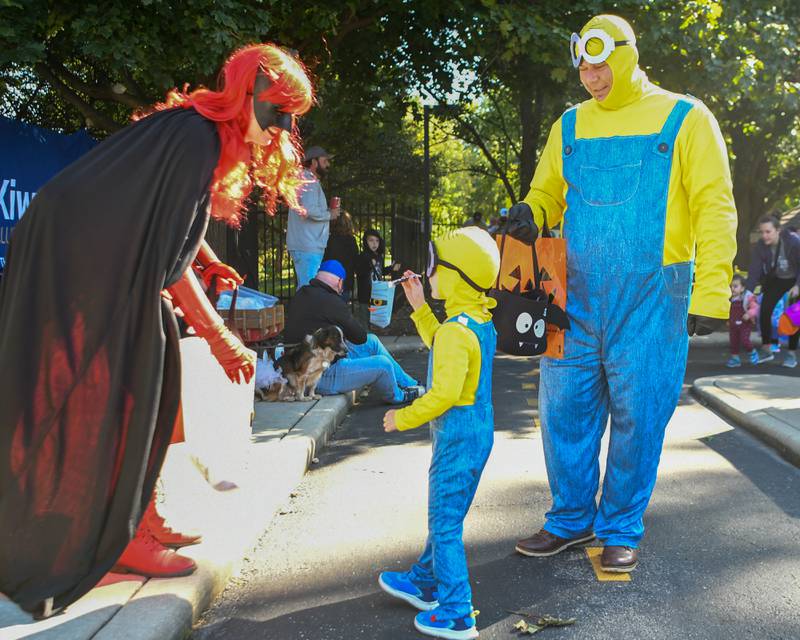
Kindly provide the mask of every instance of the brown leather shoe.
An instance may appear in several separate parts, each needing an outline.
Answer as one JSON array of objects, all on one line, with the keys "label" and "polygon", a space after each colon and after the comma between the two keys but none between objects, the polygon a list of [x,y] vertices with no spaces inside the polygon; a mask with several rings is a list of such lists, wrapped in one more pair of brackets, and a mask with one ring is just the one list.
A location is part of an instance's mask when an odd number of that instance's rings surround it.
[{"label": "brown leather shoe", "polygon": [[605,546],[601,556],[601,567],[603,571],[618,573],[627,573],[633,571],[638,564],[638,549],[622,546]]},{"label": "brown leather shoe", "polygon": [[595,539],[595,534],[591,531],[572,538],[563,538],[555,535],[541,528],[539,532],[528,538],[518,541],[515,548],[517,552],[526,556],[533,557],[546,557],[555,555],[568,548],[574,546],[589,542]]}]

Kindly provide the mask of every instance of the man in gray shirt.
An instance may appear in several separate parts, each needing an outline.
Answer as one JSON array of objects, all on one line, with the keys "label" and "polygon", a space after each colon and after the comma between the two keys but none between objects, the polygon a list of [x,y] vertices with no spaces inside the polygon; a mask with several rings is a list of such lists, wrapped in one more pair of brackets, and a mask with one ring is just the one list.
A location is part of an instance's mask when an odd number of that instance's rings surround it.
[{"label": "man in gray shirt", "polygon": [[309,182],[301,187],[299,200],[306,213],[305,217],[298,210],[290,209],[288,214],[287,247],[292,259],[296,276],[298,289],[315,277],[323,258],[329,235],[329,222],[336,219],[340,211],[339,207],[329,209],[320,181],[329,170],[331,156],[322,147],[312,146],[304,153],[304,178]]}]

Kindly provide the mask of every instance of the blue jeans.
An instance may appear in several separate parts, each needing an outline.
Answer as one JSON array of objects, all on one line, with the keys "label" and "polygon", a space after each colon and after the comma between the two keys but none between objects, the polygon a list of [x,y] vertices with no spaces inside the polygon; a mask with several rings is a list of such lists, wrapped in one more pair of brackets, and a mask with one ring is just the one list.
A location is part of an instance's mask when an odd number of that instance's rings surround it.
[{"label": "blue jeans", "polygon": [[366,385],[372,385],[378,392],[382,400],[389,403],[398,403],[403,401],[403,388],[417,385],[419,383],[408,375],[385,348],[376,335],[369,333],[365,343],[360,345],[347,342],[348,355],[335,363],[321,376],[316,391],[323,395],[333,395],[359,389]]},{"label": "blue jeans", "polygon": [[296,276],[298,289],[307,284],[314,278],[319,270],[324,254],[319,253],[293,250],[289,252],[292,259]]}]

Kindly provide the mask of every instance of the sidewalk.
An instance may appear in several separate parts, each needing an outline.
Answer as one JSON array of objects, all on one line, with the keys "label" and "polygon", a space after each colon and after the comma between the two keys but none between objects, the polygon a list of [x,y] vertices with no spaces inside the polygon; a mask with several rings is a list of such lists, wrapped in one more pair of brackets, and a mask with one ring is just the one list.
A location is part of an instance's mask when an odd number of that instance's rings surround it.
[{"label": "sidewalk", "polygon": [[416,351],[426,348],[421,339],[417,336],[380,336],[380,339],[384,346],[394,355]]},{"label": "sidewalk", "polygon": [[776,375],[731,375],[701,378],[694,382],[692,391],[696,397],[736,424],[750,431],[774,448],[785,458],[795,465],[800,467],[800,378]]},{"label": "sidewalk", "polygon": [[129,574],[112,574],[63,614],[36,623],[9,601],[0,601],[0,639],[31,638],[67,640],[117,640],[127,638],[162,640],[185,637],[196,619],[223,588],[276,512],[287,500],[330,435],[345,417],[355,398],[353,393],[302,403],[256,403],[252,442],[243,468],[233,480],[240,488],[228,491],[215,491],[195,467],[183,445],[172,445],[161,473],[166,496],[164,504],[159,507],[171,523],[200,531],[204,536],[203,544],[184,548],[181,552],[197,561],[198,571],[186,578],[148,580]]},{"label": "sidewalk", "polygon": [[690,337],[690,346],[694,348],[697,347],[714,347],[727,346],[729,343],[729,335],[726,329],[724,332],[715,332],[711,334],[703,336],[694,336]]},{"label": "sidewalk", "polygon": [[[166,498],[159,509],[175,527],[199,530],[205,537],[201,544],[180,551],[197,562],[198,569],[192,576],[172,579],[147,579],[129,574],[110,574],[96,587],[62,614],[37,622],[9,601],[0,599],[0,639],[33,638],[44,640],[177,640],[188,636],[193,624],[236,573],[241,563],[275,515],[287,501],[330,436],[344,419],[355,400],[355,393],[308,402],[256,402],[252,431],[252,440],[246,453],[246,462],[232,479],[239,487],[229,491],[215,491],[197,469],[184,445],[171,446],[161,474]],[[382,340],[389,351],[396,354],[424,348],[418,337],[383,336]]]}]

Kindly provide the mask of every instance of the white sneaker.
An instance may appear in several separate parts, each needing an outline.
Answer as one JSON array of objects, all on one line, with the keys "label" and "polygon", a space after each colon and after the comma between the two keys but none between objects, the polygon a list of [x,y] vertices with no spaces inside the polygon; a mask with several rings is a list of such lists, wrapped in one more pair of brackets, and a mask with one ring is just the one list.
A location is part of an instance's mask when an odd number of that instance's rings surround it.
[{"label": "white sneaker", "polygon": [[792,368],[797,367],[797,357],[795,351],[787,351],[782,364],[783,367]]}]

